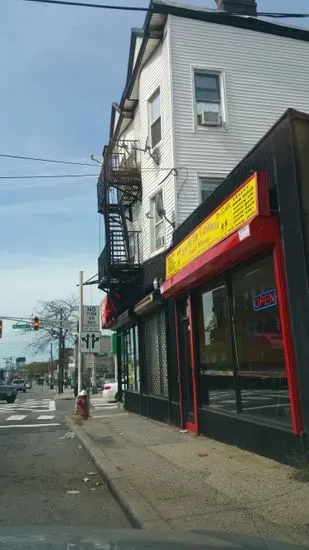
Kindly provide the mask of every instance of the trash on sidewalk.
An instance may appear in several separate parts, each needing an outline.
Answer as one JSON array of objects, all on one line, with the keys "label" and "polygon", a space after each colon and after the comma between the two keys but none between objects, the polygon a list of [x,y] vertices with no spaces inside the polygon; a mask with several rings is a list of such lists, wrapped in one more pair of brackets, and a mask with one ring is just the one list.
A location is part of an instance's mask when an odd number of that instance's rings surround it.
[{"label": "trash on sidewalk", "polygon": [[98,474],[95,472],[86,472],[86,475],[91,476]]},{"label": "trash on sidewalk", "polygon": [[97,487],[101,485],[101,482],[99,481],[97,481],[96,484]]},{"label": "trash on sidewalk", "polygon": [[208,455],[208,453],[198,453],[198,456],[201,457],[207,457]]},{"label": "trash on sidewalk", "polygon": [[83,479],[84,482],[89,482],[89,478],[86,477],[84,478]]},{"label": "trash on sidewalk", "polygon": [[119,433],[120,436],[124,436],[125,434],[122,432]]},{"label": "trash on sidewalk", "polygon": [[184,434],[188,433],[188,430],[186,429],[181,429],[180,428],[179,433]]},{"label": "trash on sidewalk", "polygon": [[66,491],[67,493],[68,494],[73,494],[71,495],[76,494],[80,494],[80,491],[76,490],[70,490]]},{"label": "trash on sidewalk", "polygon": [[94,487],[90,488],[90,491],[95,491],[96,489],[97,488]]},{"label": "trash on sidewalk", "polygon": [[74,439],[75,437],[75,433],[71,431],[70,432],[66,432],[64,435],[59,438],[60,440],[65,439]]}]

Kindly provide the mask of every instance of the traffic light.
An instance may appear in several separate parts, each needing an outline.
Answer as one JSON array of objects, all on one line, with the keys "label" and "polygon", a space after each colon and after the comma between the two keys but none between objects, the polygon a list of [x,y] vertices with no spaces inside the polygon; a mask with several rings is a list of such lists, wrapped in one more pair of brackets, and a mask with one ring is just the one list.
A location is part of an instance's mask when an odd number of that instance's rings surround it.
[{"label": "traffic light", "polygon": [[1,318],[0,323],[0,338],[2,338],[3,323],[3,321]]},{"label": "traffic light", "polygon": [[38,317],[34,317],[33,322],[33,328],[34,330],[38,330],[40,325],[40,321]]}]

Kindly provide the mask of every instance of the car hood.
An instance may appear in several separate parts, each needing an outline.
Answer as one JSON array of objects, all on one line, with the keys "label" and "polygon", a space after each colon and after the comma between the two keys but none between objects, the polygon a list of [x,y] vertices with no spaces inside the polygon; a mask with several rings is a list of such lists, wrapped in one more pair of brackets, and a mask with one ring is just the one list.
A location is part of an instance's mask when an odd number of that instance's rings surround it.
[{"label": "car hood", "polygon": [[0,550],[27,550],[96,550],[100,549],[107,550],[208,550],[214,549],[229,550],[300,550],[309,547],[295,544],[256,538],[243,535],[222,532],[208,531],[199,531],[171,534],[154,535],[150,532],[141,530],[108,530],[104,531],[84,530],[77,528],[66,528],[62,530],[55,527],[51,528],[45,527],[41,528],[14,528],[6,531],[1,527],[0,544]]}]

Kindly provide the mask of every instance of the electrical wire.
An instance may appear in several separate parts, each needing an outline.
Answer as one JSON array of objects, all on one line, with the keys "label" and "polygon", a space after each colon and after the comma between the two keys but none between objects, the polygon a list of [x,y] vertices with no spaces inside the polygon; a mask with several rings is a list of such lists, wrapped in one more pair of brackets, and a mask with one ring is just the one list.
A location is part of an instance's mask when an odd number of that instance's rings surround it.
[{"label": "electrical wire", "polygon": [[47,4],[61,5],[79,7],[97,8],[102,9],[122,10],[125,11],[136,11],[143,12],[152,11],[145,7],[131,6],[123,6],[111,5],[95,4],[83,2],[79,2],[63,0],[23,0],[26,2],[44,3]]},{"label": "electrical wire", "polygon": [[90,166],[94,167],[95,165],[92,163],[88,163],[73,161],[68,161],[56,159],[43,158],[39,157],[33,157],[25,156],[0,153],[0,157],[7,158],[25,160],[29,160],[42,162],[51,163],[65,164],[74,165],[86,166]]},{"label": "electrical wire", "polygon": [[[131,6],[116,5],[112,4],[111,5],[82,2],[73,1],[65,0],[23,0],[26,2],[30,2],[46,4],[60,5],[76,7],[80,7],[115,10],[122,11],[130,11],[145,12],[156,13],[156,9],[154,8]],[[257,12],[257,17],[286,18],[305,18],[309,17],[309,13],[304,13],[270,12]],[[236,11],[234,12],[229,12],[213,10],[208,11],[212,13],[215,13],[219,16],[243,16],[244,14]]]},{"label": "electrical wire", "polygon": [[11,176],[0,176],[0,180],[17,179],[31,179],[62,178],[75,178],[94,177],[98,178],[98,174],[59,174],[55,175],[33,175]]}]

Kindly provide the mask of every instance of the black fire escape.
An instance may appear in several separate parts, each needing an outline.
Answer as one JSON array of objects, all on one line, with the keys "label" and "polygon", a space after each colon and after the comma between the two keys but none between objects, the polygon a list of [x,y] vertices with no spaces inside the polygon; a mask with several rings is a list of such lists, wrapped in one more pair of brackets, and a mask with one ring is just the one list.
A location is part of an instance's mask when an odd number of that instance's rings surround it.
[{"label": "black fire escape", "polygon": [[98,198],[98,212],[104,215],[105,235],[105,246],[98,260],[99,288],[106,291],[115,291],[122,294],[121,290],[126,286],[137,283],[141,272],[139,242],[139,232],[128,230],[127,220],[132,220],[132,208],[135,202],[142,199],[142,190],[140,164],[140,151],[137,141],[115,141],[105,147],[103,155],[103,165],[97,186]]}]

